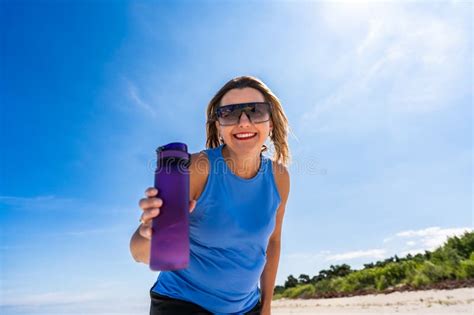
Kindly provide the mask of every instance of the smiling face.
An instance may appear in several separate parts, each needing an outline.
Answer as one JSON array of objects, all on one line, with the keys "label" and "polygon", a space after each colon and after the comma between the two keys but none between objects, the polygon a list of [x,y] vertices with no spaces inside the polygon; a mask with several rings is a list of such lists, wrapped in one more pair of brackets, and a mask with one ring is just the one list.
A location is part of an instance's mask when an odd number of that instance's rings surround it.
[{"label": "smiling face", "polygon": [[[271,120],[256,124],[252,123],[246,113],[244,111],[239,119],[239,123],[231,126],[221,126],[217,120],[216,125],[217,129],[225,144],[233,151],[238,154],[247,154],[252,153],[259,154],[262,146],[269,135],[269,133],[273,126]],[[265,99],[262,93],[256,89],[247,87],[242,89],[233,89],[228,91],[221,99],[220,106],[243,103],[258,102],[265,102]],[[239,138],[239,134],[243,136],[253,135],[251,137]]]}]

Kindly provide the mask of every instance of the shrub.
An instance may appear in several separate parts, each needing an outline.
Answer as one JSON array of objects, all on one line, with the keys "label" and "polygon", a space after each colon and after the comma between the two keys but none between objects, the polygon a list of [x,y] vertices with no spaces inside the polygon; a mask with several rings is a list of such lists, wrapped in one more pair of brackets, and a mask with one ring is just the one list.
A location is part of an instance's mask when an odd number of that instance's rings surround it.
[{"label": "shrub", "polygon": [[424,274],[420,272],[416,273],[412,280],[410,284],[414,286],[416,288],[418,288],[425,285],[430,284],[430,279]]},{"label": "shrub", "polygon": [[418,270],[419,268],[419,264],[413,261],[405,261],[403,265],[405,271],[406,277],[401,282],[402,284],[406,284],[411,285],[413,284],[415,278],[419,272]]},{"label": "shrub", "polygon": [[466,231],[461,237],[454,236],[449,238],[444,244],[444,248],[447,249],[454,250],[458,254],[461,259],[467,259],[474,250],[474,233]]},{"label": "shrub", "polygon": [[331,265],[329,269],[320,271],[318,275],[311,277],[305,274],[301,274],[298,279],[290,275],[284,285],[275,287],[275,298],[286,297],[309,297],[317,293],[341,292],[353,292],[359,290],[367,290],[374,289],[381,291],[389,287],[406,284],[418,287],[449,279],[474,279],[474,232],[466,232],[463,236],[448,238],[444,245],[433,251],[425,251],[425,255],[419,254],[413,256],[409,254],[405,258],[393,257],[374,263],[365,264],[362,270],[351,270],[350,265]]},{"label": "shrub", "polygon": [[272,300],[277,300],[282,298],[283,296],[283,294],[281,293],[276,293],[275,295],[274,293]]},{"label": "shrub", "polygon": [[385,289],[389,286],[389,282],[387,280],[384,275],[379,276],[381,277],[376,278],[375,282],[375,286],[378,291],[381,291]]},{"label": "shrub", "polygon": [[459,279],[469,279],[474,278],[474,260],[468,259],[470,260],[465,260],[461,261],[461,267],[459,272],[457,275]]},{"label": "shrub", "polygon": [[429,261],[425,261],[420,265],[419,270],[422,274],[423,274],[432,282],[440,281],[441,280],[446,278],[446,273],[443,267],[444,266],[437,265]]},{"label": "shrub", "polygon": [[315,291],[315,287],[311,284],[307,284],[305,285],[298,285],[300,286],[290,288],[284,291],[283,294],[284,297],[293,298],[308,298],[314,295]]},{"label": "shrub", "polygon": [[338,277],[330,280],[330,286],[334,292],[348,292],[348,289],[345,287],[347,286],[345,277]]},{"label": "shrub", "polygon": [[382,270],[382,274],[385,278],[388,286],[395,285],[399,284],[406,276],[406,269],[407,263],[405,262],[399,262],[397,263],[390,263],[385,266]]},{"label": "shrub", "polygon": [[370,289],[375,289],[375,282],[376,268],[372,268],[370,269],[366,269],[354,272],[343,278],[347,280],[347,284],[345,284],[345,290],[349,290]]},{"label": "shrub", "polygon": [[443,248],[439,248],[433,252],[432,257],[430,261],[435,264],[443,266],[445,278],[452,279],[456,278],[456,271],[459,270],[460,266],[461,257],[460,257],[455,249],[451,247],[445,247]]},{"label": "shrub", "polygon": [[314,285],[316,292],[326,293],[327,292],[333,292],[334,290],[331,280],[327,279],[323,279],[325,280],[321,280],[315,283]]},{"label": "shrub", "polygon": [[284,292],[285,288],[285,287],[280,285],[276,285],[274,289],[274,294],[280,294]]}]

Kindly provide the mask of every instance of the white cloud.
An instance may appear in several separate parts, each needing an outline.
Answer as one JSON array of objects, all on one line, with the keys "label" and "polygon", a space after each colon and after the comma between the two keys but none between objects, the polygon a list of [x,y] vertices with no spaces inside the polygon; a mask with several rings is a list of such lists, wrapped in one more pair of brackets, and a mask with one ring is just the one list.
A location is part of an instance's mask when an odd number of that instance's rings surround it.
[{"label": "white cloud", "polygon": [[[470,85],[470,74],[468,70],[470,61],[470,32],[464,28],[466,24],[459,9],[449,16],[432,10],[423,10],[415,5],[401,4],[393,2],[386,4],[353,4],[337,3],[323,6],[321,15],[324,26],[330,31],[334,41],[344,43],[344,52],[335,52],[330,71],[340,75],[336,78],[340,83],[333,88],[333,93],[317,102],[310,110],[300,116],[304,132],[364,131],[388,127],[387,117],[394,118],[392,114],[425,113],[456,105],[455,99],[460,95],[469,93]],[[354,13],[350,8],[358,8]]]},{"label": "white cloud", "polygon": [[[406,256],[409,252],[410,254],[423,253],[426,249],[431,251],[444,244],[448,237],[459,236],[474,229],[468,227],[454,228],[429,227],[424,229],[414,230],[407,230],[401,231],[392,236],[383,239],[384,248],[372,249],[363,249],[339,253],[332,253],[329,251],[321,251],[317,254],[297,253],[289,255],[289,259],[310,261],[313,263],[323,260],[328,261],[336,261],[347,262],[361,258],[374,259],[382,259],[396,254],[401,257]],[[404,240],[404,244],[397,244],[398,240]],[[412,247],[418,244],[418,248],[406,248],[406,246]]]},{"label": "white cloud", "polygon": [[456,236],[460,236],[466,232],[472,231],[472,228],[468,227],[456,228],[448,228],[432,227],[418,230],[408,230],[397,233],[392,237],[390,238],[391,240],[403,238],[404,239],[409,238],[410,244],[418,244],[423,247],[423,250],[433,250],[440,246],[442,246],[448,237]]},{"label": "white cloud", "polygon": [[385,249],[370,249],[368,250],[360,250],[347,252],[339,254],[331,255],[328,256],[324,259],[327,261],[347,261],[359,258],[368,258],[381,259],[385,257],[386,257],[386,253],[387,253]]},{"label": "white cloud", "polygon": [[154,117],[158,116],[154,108],[140,96],[139,90],[135,84],[129,80],[126,80],[127,84],[127,87],[128,95],[131,101],[139,108],[145,111]]}]

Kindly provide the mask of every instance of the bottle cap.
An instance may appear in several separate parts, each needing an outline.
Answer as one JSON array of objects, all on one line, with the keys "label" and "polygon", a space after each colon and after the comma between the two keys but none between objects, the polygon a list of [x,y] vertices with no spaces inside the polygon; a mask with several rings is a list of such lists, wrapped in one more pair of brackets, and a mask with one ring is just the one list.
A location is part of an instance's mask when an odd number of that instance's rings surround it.
[{"label": "bottle cap", "polygon": [[165,158],[172,157],[181,159],[186,160],[188,164],[190,159],[190,155],[187,151],[187,145],[183,143],[179,142],[174,142],[158,147],[156,151],[158,158],[158,164],[160,159]]},{"label": "bottle cap", "polygon": [[174,150],[179,151],[188,152],[186,144],[179,142],[173,142],[166,145],[159,147],[160,151],[170,150]]}]

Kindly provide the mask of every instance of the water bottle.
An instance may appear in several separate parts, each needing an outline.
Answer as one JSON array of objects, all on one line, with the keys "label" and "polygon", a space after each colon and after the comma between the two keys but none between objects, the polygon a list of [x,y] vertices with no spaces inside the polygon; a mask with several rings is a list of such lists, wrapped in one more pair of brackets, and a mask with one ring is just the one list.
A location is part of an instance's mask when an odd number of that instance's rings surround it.
[{"label": "water bottle", "polygon": [[190,156],[185,143],[174,142],[160,147],[156,150],[157,154],[157,167],[155,173],[155,179],[154,186],[158,191],[158,195],[163,201],[159,216],[153,219],[152,224],[151,250],[150,253],[150,269],[163,271],[168,270],[175,270],[187,268],[189,263],[189,188],[190,184],[189,179],[189,170]]}]

